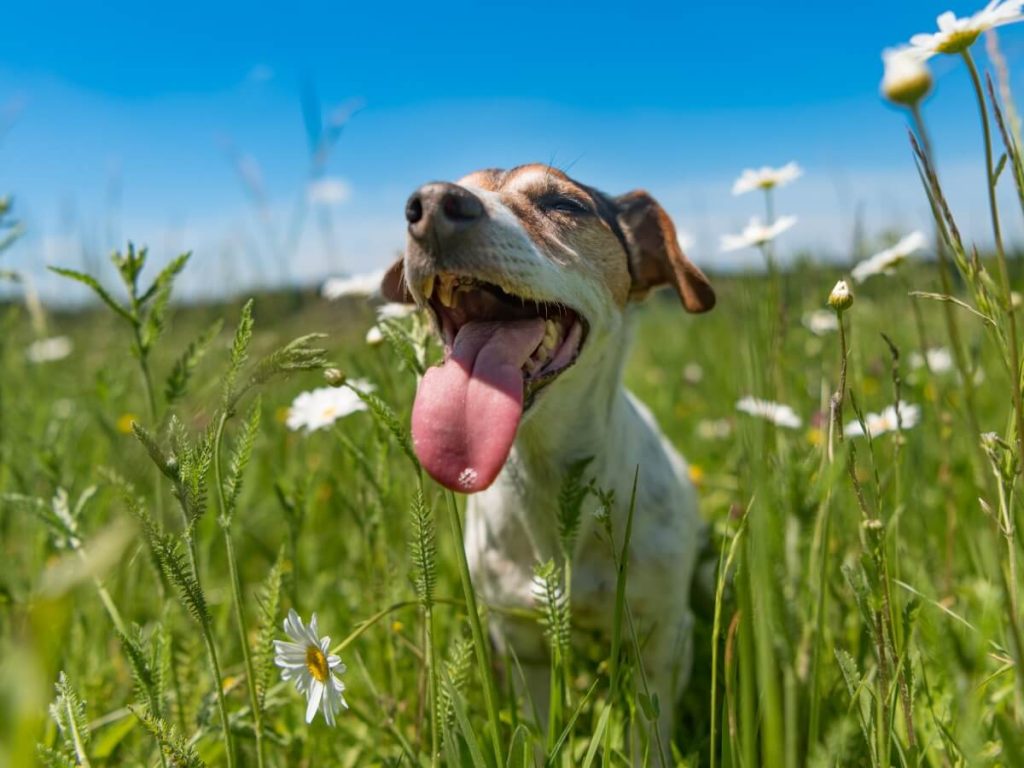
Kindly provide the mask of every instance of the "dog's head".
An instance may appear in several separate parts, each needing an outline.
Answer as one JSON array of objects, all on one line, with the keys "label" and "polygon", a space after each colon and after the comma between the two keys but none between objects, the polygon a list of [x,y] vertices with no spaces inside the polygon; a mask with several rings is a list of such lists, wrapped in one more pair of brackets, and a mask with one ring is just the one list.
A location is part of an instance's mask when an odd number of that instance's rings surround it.
[{"label": "dog's head", "polygon": [[408,243],[406,254],[388,272],[381,287],[386,298],[429,306],[445,348],[445,364],[426,372],[413,408],[414,449],[428,472],[443,485],[466,493],[489,487],[506,460],[522,415],[575,362],[602,355],[601,343],[619,329],[626,306],[659,285],[672,284],[690,313],[712,309],[716,297],[704,274],[681,252],[673,222],[653,198],[641,190],[613,198],[571,179],[561,171],[542,165],[524,165],[509,171],[485,170],[468,175],[456,183],[436,182],[420,187],[407,201]]}]

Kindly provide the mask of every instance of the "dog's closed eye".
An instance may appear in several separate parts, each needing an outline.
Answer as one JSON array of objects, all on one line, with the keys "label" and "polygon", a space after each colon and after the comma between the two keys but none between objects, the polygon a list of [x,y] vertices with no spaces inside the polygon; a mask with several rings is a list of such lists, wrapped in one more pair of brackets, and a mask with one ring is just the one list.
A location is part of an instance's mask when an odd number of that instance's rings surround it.
[{"label": "dog's closed eye", "polygon": [[579,216],[592,214],[593,212],[590,206],[577,198],[559,193],[542,196],[536,203],[539,209],[546,213],[558,213]]}]

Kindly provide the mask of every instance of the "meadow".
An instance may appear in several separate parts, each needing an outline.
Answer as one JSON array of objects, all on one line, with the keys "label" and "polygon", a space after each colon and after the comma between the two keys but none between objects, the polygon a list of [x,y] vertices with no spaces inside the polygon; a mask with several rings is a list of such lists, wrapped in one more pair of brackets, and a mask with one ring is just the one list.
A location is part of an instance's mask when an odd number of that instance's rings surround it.
[{"label": "meadow", "polygon": [[[472,597],[460,541],[461,501],[424,477],[410,448],[407,423],[418,374],[441,355],[423,316],[379,309],[380,297],[279,290],[208,305],[176,301],[172,284],[189,259],[151,265],[141,248],[126,247],[102,277],[62,271],[94,291],[96,302],[76,311],[43,308],[17,293],[0,314],[0,765],[474,766],[1024,766],[1021,585],[1021,401],[1018,320],[1020,257],[1002,244],[993,191],[994,248],[983,255],[960,238],[916,107],[924,91],[909,103],[923,190],[936,213],[935,230],[909,241],[898,231],[856,245],[849,263],[822,265],[807,253],[780,266],[772,233],[747,233],[752,271],[712,277],[719,304],[709,315],[687,316],[669,291],[634,309],[635,341],[625,380],[690,462],[718,576],[697,598],[696,658],[673,744],[646,737],[660,703],[648,694],[627,603],[615,601],[620,631],[610,645],[584,636],[568,642],[573,610],[563,582],[566,562],[538,563],[536,616],[551,644],[555,686],[552,724],[535,723],[515,694],[516,658],[494,658],[485,636],[489,608]],[[978,81],[987,144],[978,164],[978,189],[1014,185],[1024,206],[1024,169],[1008,95]],[[330,638],[305,664],[317,680],[344,683],[344,709],[311,708],[280,669],[290,609]],[[556,494],[567,539],[586,515],[584,546],[614,547],[627,580],[628,533],[602,526],[610,499],[581,469]],[[321,388],[330,410],[303,415],[297,396]],[[769,230],[785,190],[754,184],[765,197]],[[854,283],[850,268],[877,250],[884,255]],[[940,52],[968,57],[977,34],[960,49]]]}]

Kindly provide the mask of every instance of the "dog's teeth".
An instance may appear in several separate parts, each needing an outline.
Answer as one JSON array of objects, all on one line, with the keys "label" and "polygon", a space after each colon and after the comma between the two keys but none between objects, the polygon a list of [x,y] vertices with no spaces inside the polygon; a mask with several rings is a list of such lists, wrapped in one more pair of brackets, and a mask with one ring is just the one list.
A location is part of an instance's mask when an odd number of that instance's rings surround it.
[{"label": "dog's teeth", "polygon": [[425,300],[429,300],[433,293],[436,275],[431,274],[422,282],[422,292]]},{"label": "dog's teeth", "polygon": [[457,278],[453,275],[444,274],[439,277],[437,289],[438,297],[442,305],[449,308],[454,307],[454,295],[455,283]]},{"label": "dog's teeth", "polygon": [[556,347],[560,334],[560,326],[550,319],[545,321],[545,330],[543,339],[539,348],[545,352],[545,357]]}]

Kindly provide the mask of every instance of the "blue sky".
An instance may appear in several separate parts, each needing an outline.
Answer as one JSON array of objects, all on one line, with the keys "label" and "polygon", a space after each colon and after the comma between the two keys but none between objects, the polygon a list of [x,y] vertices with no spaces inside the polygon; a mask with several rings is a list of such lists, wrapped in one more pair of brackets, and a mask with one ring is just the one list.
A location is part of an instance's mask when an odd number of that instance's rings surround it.
[{"label": "blue sky", "polygon": [[[29,233],[7,259],[52,292],[60,284],[40,273],[43,263],[90,266],[125,238],[148,244],[159,260],[182,248],[197,252],[189,286],[196,294],[282,278],[312,281],[332,271],[362,271],[384,265],[403,244],[403,200],[420,183],[481,168],[547,160],[612,193],[646,186],[696,239],[692,255],[705,267],[735,266],[755,256],[718,254],[718,235],[737,230],[761,208],[757,199],[729,195],[731,180],[745,167],[799,161],[807,175],[779,195],[778,210],[801,218],[780,244],[783,250],[809,249],[822,258],[846,258],[856,209],[872,233],[924,225],[927,212],[906,144],[903,116],[879,101],[880,50],[934,27],[934,17],[947,7],[962,15],[977,9],[977,3],[869,2],[854,3],[383,3],[258,5],[237,3],[107,4],[17,3],[6,9],[0,58],[0,189],[12,192]],[[936,91],[927,105],[947,183],[966,230],[985,238],[978,120],[963,70],[954,60],[935,60]],[[344,199],[314,207],[291,247],[283,244],[308,181],[309,149],[299,94],[312,84],[325,114],[358,103],[324,169]],[[1023,26],[1002,29],[1001,40],[1015,76],[1024,72]],[[267,199],[257,211],[235,167],[239,161],[260,179]]]}]

